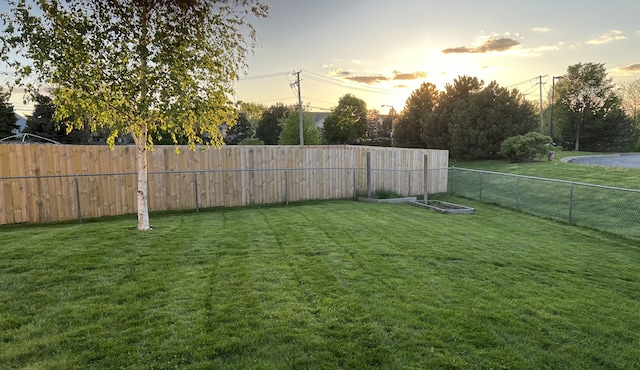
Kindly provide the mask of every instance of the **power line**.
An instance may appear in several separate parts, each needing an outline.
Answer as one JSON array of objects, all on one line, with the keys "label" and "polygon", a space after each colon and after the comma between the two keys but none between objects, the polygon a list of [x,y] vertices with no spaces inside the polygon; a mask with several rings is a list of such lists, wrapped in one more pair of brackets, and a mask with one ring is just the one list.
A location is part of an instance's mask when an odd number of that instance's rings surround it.
[{"label": "power line", "polygon": [[329,111],[331,111],[331,109],[329,108],[318,107],[309,105],[306,107],[320,110]]},{"label": "power line", "polygon": [[[538,84],[532,84],[528,89],[522,92],[520,92],[524,95],[529,95],[533,93],[534,92],[528,92],[531,91],[533,89],[538,87]],[[536,79],[538,78],[537,76]]]},{"label": "power line", "polygon": [[389,95],[394,95],[397,93],[389,89],[370,87],[354,86],[350,83],[337,79],[329,77],[323,76],[319,74],[305,70],[302,71],[309,75],[307,77],[318,82],[345,88],[348,89],[357,90],[365,92],[382,94]]},{"label": "power line", "polygon": [[255,103],[262,103],[279,102],[284,102],[289,100],[296,99],[297,101],[297,98],[293,97],[285,97],[277,99],[272,99],[257,101],[252,102]]},{"label": "power line", "polygon": [[243,77],[238,79],[238,81],[250,80],[259,79],[269,78],[273,77],[284,76],[288,75],[291,72],[278,72],[274,73],[270,73],[258,75],[249,76]]},{"label": "power line", "polygon": [[[298,98],[300,87],[298,80],[291,81],[289,75],[299,78],[302,73],[306,79],[328,85],[336,86],[351,91],[359,91],[363,92],[387,95],[397,95],[395,91],[388,89],[369,87],[354,86],[352,82],[346,82],[342,80],[325,76],[306,70],[301,70],[294,72],[281,72],[269,73],[258,75],[243,77],[239,80],[250,80],[282,76],[286,77],[299,105],[302,97]],[[304,96],[304,99],[310,102],[321,103],[321,105],[326,104],[330,106],[335,106],[336,102],[329,102]],[[295,98],[291,97],[285,98],[261,100],[256,103],[266,103],[278,101],[281,102],[290,102]],[[325,107],[321,107],[316,104],[312,107],[309,103],[309,108],[329,111],[333,108]]]},{"label": "power line", "polygon": [[301,96],[305,99],[318,102],[321,103],[332,105],[335,105],[335,102],[329,102],[304,96]]},{"label": "power line", "polygon": [[[539,79],[539,76],[536,76],[521,82],[507,86],[506,88],[511,88],[528,82],[531,83],[536,80]],[[536,86],[537,86],[537,84],[533,85]]]}]

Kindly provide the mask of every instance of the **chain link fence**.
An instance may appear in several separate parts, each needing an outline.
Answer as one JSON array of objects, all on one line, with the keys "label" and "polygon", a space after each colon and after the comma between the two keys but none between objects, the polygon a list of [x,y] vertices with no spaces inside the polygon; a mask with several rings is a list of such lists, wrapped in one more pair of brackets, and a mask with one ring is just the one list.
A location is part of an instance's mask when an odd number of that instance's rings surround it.
[{"label": "chain link fence", "polygon": [[[345,199],[355,199],[360,195],[382,191],[405,195],[423,194],[427,182],[429,192],[446,192],[448,168],[428,170],[425,177],[425,170],[396,170],[344,167],[317,168],[286,168],[174,171],[154,171],[148,173],[148,206],[150,211],[164,211],[224,207],[232,207],[284,203],[312,200]],[[132,172],[122,173],[68,175],[0,177],[0,224],[31,223],[41,223],[131,214],[136,213],[137,174]]]},{"label": "chain link fence", "polygon": [[[402,196],[422,196],[425,192],[424,184],[428,182],[428,193],[436,193],[446,191],[454,195],[489,203],[572,224],[584,226],[634,239],[640,239],[640,190],[610,187],[567,181],[451,167],[422,170],[401,170],[350,168],[329,168],[198,171],[182,171],[150,172],[149,177],[149,204],[151,210],[168,210],[228,207],[322,199],[354,198],[361,195],[389,192]],[[135,213],[135,172],[94,175],[0,177],[1,223],[47,222]]]},{"label": "chain link fence", "polygon": [[449,193],[459,196],[518,210],[539,216],[616,234],[629,238],[640,240],[640,190],[611,187],[568,181],[509,174],[451,167],[449,171]]}]

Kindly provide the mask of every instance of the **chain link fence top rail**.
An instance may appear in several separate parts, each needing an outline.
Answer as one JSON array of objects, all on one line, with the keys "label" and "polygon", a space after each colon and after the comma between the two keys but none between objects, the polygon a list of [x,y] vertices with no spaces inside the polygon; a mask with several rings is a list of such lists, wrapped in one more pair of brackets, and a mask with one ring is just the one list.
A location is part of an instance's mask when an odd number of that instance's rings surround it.
[{"label": "chain link fence top rail", "polygon": [[568,181],[469,169],[450,167],[449,172],[449,193],[459,196],[518,210],[535,215],[620,235],[628,238],[640,240],[640,190],[604,186]]}]

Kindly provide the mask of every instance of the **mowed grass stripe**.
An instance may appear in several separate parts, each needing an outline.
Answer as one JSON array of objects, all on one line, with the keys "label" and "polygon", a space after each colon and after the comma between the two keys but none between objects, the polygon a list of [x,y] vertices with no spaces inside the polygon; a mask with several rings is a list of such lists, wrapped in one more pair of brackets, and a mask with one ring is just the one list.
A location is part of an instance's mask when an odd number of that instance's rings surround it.
[{"label": "mowed grass stripe", "polygon": [[158,215],[152,218],[154,232],[135,232],[132,219],[105,220],[76,225],[5,227],[0,230],[0,361],[6,367],[59,368],[458,368],[631,368],[639,366],[640,350],[640,252],[633,242],[464,200],[478,209],[476,215],[445,215],[410,206],[361,203],[344,201],[310,203],[290,206],[219,210],[197,214]]}]

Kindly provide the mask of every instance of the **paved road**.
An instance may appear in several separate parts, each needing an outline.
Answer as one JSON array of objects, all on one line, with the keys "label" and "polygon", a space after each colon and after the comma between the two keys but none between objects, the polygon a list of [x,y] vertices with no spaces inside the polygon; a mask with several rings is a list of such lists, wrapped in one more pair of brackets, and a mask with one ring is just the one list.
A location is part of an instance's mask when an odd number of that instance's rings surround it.
[{"label": "paved road", "polygon": [[562,159],[564,162],[574,163],[594,165],[599,165],[615,167],[640,168],[640,153],[626,153],[622,154],[600,155],[566,157]]}]

